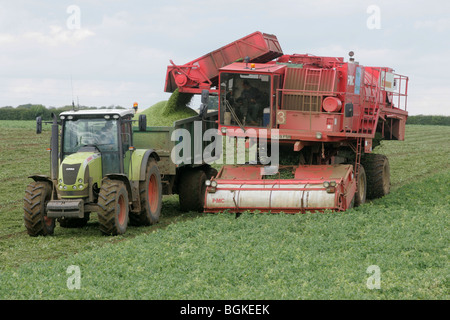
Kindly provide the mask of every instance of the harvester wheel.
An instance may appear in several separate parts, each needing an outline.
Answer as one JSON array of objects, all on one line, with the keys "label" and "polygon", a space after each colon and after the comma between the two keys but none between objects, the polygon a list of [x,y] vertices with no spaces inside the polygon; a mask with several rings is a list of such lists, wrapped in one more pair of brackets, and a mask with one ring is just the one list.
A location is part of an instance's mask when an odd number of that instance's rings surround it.
[{"label": "harvester wheel", "polygon": [[205,181],[207,180],[206,175],[204,171],[200,169],[191,169],[185,171],[182,175],[178,186],[180,207],[184,211],[193,211],[202,212],[204,209],[204,201],[206,189]]},{"label": "harvester wheel", "polygon": [[24,220],[27,231],[30,236],[38,236],[40,235],[45,236],[54,234],[55,223],[55,219],[46,217],[46,205],[51,199],[52,189],[50,183],[42,181],[35,181],[28,185],[25,192],[24,203]]},{"label": "harvester wheel", "polygon": [[130,224],[137,226],[145,225],[146,226],[154,224],[159,221],[162,204],[162,190],[161,175],[155,159],[150,159],[146,168],[146,180],[139,183],[140,198],[141,204],[141,212],[138,214],[130,213]]},{"label": "harvester wheel", "polygon": [[357,207],[365,203],[366,199],[367,187],[367,183],[366,174],[363,166],[361,164],[359,167],[359,173],[357,179],[358,179],[358,183],[357,188],[354,199],[354,206]]},{"label": "harvester wheel", "polygon": [[129,216],[129,206],[128,193],[125,184],[121,181],[105,179],[102,184],[99,195],[98,203],[99,209],[98,216],[101,232],[106,235],[116,235],[123,234],[126,232]]},{"label": "harvester wheel", "polygon": [[370,199],[380,198],[388,194],[390,190],[390,167],[388,159],[385,155],[379,154],[366,154],[362,160],[366,171],[367,177],[367,198]]}]

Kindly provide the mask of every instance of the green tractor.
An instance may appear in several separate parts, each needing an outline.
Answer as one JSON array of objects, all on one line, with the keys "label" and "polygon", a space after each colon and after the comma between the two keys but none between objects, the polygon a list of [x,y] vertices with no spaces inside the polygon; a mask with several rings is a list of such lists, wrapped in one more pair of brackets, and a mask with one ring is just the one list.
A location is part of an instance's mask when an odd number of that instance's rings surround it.
[{"label": "green tractor", "polygon": [[[152,149],[136,149],[133,144],[133,110],[80,110],[60,113],[59,119],[53,114],[51,142],[51,176],[35,175],[30,177],[33,181],[26,188],[24,200],[24,221],[29,236],[53,235],[56,219],[63,228],[86,226],[92,211],[97,213],[101,232],[106,235],[117,235],[125,233],[128,225],[149,225],[157,223],[160,216],[162,201],[162,192],[161,175],[157,164],[160,156]],[[37,134],[42,132],[42,120],[37,118]]]}]

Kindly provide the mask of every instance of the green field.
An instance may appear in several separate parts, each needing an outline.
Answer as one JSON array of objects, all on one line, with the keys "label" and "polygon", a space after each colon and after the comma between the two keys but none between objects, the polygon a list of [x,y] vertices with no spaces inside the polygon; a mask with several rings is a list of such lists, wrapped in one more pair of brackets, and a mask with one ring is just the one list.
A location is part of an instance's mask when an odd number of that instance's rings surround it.
[{"label": "green field", "polygon": [[[387,196],[343,213],[291,215],[279,214],[243,214],[238,218],[229,213],[216,214],[183,213],[179,210],[177,196],[164,197],[161,222],[151,227],[129,227],[124,236],[106,237],[101,235],[95,215],[83,229],[64,229],[57,225],[54,236],[32,238],[27,235],[23,222],[22,200],[29,175],[38,173],[49,174],[49,155],[46,149],[49,143],[50,127],[45,125],[43,135],[34,135],[34,122],[0,121],[0,299],[364,299],[449,299],[449,229],[448,216],[450,212],[450,127],[409,125],[404,142],[385,142],[375,151],[389,156],[391,167],[392,192]],[[72,274],[66,272],[70,266],[78,266],[81,273],[80,289],[68,290],[67,282]],[[378,266],[380,271],[380,289],[369,289],[366,284],[372,274],[367,272],[368,266]]]}]

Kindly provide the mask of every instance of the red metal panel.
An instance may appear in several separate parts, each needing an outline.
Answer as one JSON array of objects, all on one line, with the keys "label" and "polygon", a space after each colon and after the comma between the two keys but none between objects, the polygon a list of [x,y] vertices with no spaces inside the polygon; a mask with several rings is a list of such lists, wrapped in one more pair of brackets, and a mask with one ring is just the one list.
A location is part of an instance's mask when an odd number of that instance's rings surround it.
[{"label": "red metal panel", "polygon": [[174,64],[167,68],[165,90],[167,92],[173,92],[178,86],[182,92],[184,88],[199,88],[199,94],[201,91],[202,84],[206,87],[217,86],[217,79],[220,68],[232,63],[239,59],[244,59],[247,55],[252,62],[266,63],[282,55],[283,53],[276,36],[259,32],[255,32],[243,38],[229,44],[205,55],[184,65],[178,66]]}]

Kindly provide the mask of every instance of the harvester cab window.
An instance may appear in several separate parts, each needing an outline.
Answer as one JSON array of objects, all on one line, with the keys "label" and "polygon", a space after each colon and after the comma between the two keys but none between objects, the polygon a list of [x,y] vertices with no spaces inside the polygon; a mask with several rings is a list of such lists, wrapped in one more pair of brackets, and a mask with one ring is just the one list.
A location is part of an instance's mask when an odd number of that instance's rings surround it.
[{"label": "harvester cab window", "polygon": [[221,75],[220,97],[221,95],[221,125],[232,125],[248,127],[266,127],[268,124],[267,119],[263,116],[270,111],[270,102],[271,80],[269,75],[257,74],[245,74],[225,73]]}]

